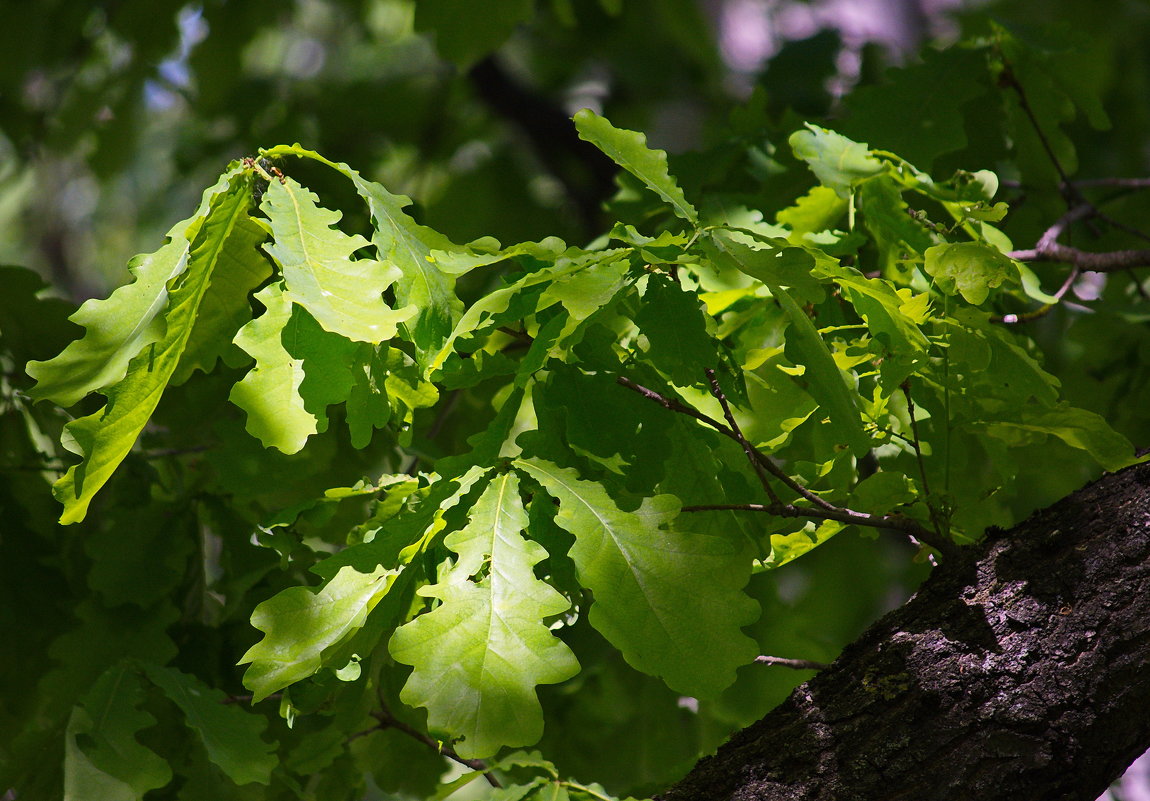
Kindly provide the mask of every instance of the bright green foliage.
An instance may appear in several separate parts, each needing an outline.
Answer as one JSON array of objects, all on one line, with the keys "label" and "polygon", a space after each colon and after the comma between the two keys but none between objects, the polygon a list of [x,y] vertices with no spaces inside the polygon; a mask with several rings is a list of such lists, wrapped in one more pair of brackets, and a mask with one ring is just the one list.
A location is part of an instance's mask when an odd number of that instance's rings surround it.
[{"label": "bright green foliage", "polygon": [[514,462],[560,503],[557,523],[576,537],[570,553],[581,583],[596,594],[590,621],[635,667],[664,679],[670,687],[686,694],[713,696],[733,681],[735,668],[754,658],[754,644],[738,630],[756,617],[756,604],[740,592],[749,577],[749,566],[736,543],[671,527],[678,513],[679,502],[672,496],[656,496],[636,512],[623,512],[599,485],[578,479],[574,472],[536,458]]},{"label": "bright green foliage", "polygon": [[275,283],[264,288],[254,296],[266,308],[264,313],[244,326],[236,335],[236,344],[255,359],[255,364],[246,376],[233,387],[230,400],[247,413],[247,431],[268,447],[274,447],[289,454],[298,452],[317,430],[315,417],[307,411],[299,391],[304,378],[304,360],[293,358],[283,346],[284,329],[292,319],[293,307],[281,284]]},{"label": "bright green foliage", "polygon": [[[124,378],[102,390],[109,400],[102,410],[69,423],[65,430],[64,447],[84,460],[72,468],[54,485],[54,494],[65,505],[61,522],[68,523],[83,520],[92,499],[125,457],[156,407],[167,384],[177,368],[196,321],[200,302],[207,290],[213,270],[218,266],[232,230],[246,214],[251,177],[232,168],[208,195],[201,209],[202,228],[196,238],[187,257],[188,265],[172,278],[166,293],[167,306],[163,315],[163,335],[131,358]],[[113,319],[120,310],[116,305],[100,311]],[[105,353],[116,362],[124,355],[118,349]],[[51,375],[56,371],[57,363],[55,359],[43,367]],[[116,372],[106,368],[97,372],[104,377]],[[65,354],[59,357],[66,364],[72,360]]]},{"label": "bright green foliage", "polygon": [[929,248],[925,254],[924,271],[937,281],[940,289],[951,295],[958,293],[971,305],[980,305],[985,302],[991,289],[1018,274],[1014,264],[999,251],[979,243],[970,242],[939,245]]},{"label": "bright green foliage", "polygon": [[441,604],[397,631],[389,646],[395,660],[415,666],[401,696],[406,703],[428,708],[431,729],[463,738],[455,748],[461,755],[472,757],[490,756],[502,745],[534,744],[542,733],[543,721],[534,690],[536,684],[561,682],[577,674],[580,667],[570,649],[548,631],[544,621],[568,610],[570,602],[532,574],[532,567],[547,555],[541,546],[521,536],[528,523],[515,473],[505,473],[492,480],[470,511],[468,525],[446,537],[445,544],[460,557],[440,574],[439,583],[422,588],[419,594],[438,599]]},{"label": "bright green foliage", "polygon": [[252,625],[264,633],[264,638],[249,649],[240,660],[241,664],[250,663],[244,681],[257,701],[295,682],[312,675],[329,662],[333,652],[364,626],[367,616],[386,594],[395,576],[394,572],[381,567],[370,573],[361,573],[347,565],[317,591],[304,587],[291,587],[257,606],[252,616]]},{"label": "bright green foliage", "polygon": [[855,142],[833,131],[808,124],[806,131],[798,131],[790,136],[789,143],[796,156],[806,162],[825,187],[831,188],[841,197],[846,197],[855,183],[883,172],[883,164],[871,154],[866,145]]},{"label": "bright green foliage", "polygon": [[[154,253],[137,256],[127,266],[135,281],[120,288],[105,300],[88,300],[70,319],[86,328],[85,334],[50,361],[28,363],[27,372],[38,382],[31,392],[33,397],[50,399],[61,406],[71,406],[89,393],[113,386],[124,378],[130,363],[144,348],[163,339],[167,325],[162,313],[169,302],[169,284],[188,270],[193,244],[211,208],[233,180],[233,171],[228,171],[216,184],[205,191],[201,205],[193,216],[173,226],[167,235],[167,243]],[[230,230],[206,233],[204,239],[217,249]],[[229,228],[237,223],[234,215],[213,215],[213,225]]]},{"label": "bright green foliage", "polygon": [[416,222],[402,210],[411,203],[408,198],[390,193],[382,185],[367,180],[346,164],[331,161],[317,153],[296,145],[275,147],[265,152],[269,155],[295,155],[314,159],[331,167],[347,177],[367,205],[375,227],[372,239],[381,257],[399,269],[403,278],[395,285],[396,306],[414,309],[414,316],[403,324],[423,367],[429,355],[439,350],[461,313],[462,305],[453,292],[453,280],[436,267],[432,252],[436,250],[448,251],[456,249],[447,237]]},{"label": "bright green foliage", "polygon": [[675,214],[690,223],[698,224],[698,212],[686,199],[674,179],[668,174],[667,158],[665,152],[646,148],[646,138],[643,134],[614,127],[604,118],[587,109],[583,109],[573,117],[580,137],[592,143],[618,164],[632,174],[671,207]]},{"label": "bright green foliage", "polygon": [[[394,32],[412,24],[435,33],[435,46],[459,65],[477,64],[522,21],[541,16],[572,26],[630,24],[628,69],[651,60],[674,83],[682,48],[702,49],[696,3],[498,3],[373,4],[372,34],[396,50],[373,80],[397,94],[357,105],[389,144],[364,155],[356,132],[314,126],[324,149],[350,148],[364,172],[297,145],[279,145],[232,165],[158,250],[130,262],[131,283],[63,320],[62,303],[37,297],[41,284],[24,271],[0,267],[0,510],[0,584],[9,590],[14,622],[0,617],[0,638],[18,657],[0,667],[13,698],[0,701],[0,787],[30,798],[360,799],[374,792],[441,799],[467,784],[481,790],[478,770],[450,779],[440,746],[481,759],[503,785],[491,798],[596,800],[658,791],[719,741],[781,700],[798,679],[752,663],[759,652],[830,660],[916,568],[887,522],[918,526],[920,543],[969,542],[1097,473],[1131,463],[1147,359],[1135,278],[1111,272],[1090,316],[1060,301],[1066,267],[1012,259],[1066,212],[1062,195],[1041,196],[1059,177],[1010,81],[1019,81],[1056,154],[1075,154],[1066,123],[1076,108],[1095,126],[1108,120],[1088,88],[1102,79],[1061,68],[1057,47],[1000,27],[963,50],[946,49],[846,100],[842,133],[807,123],[757,93],[705,153],[673,155],[648,147],[646,137],[584,109],[567,133],[621,168],[605,212],[577,178],[563,184],[564,155],[517,186],[519,146],[490,147],[483,123],[454,111],[455,84],[405,84],[401,73],[434,62],[432,43]],[[239,51],[215,38],[245,27],[210,3],[203,11],[217,46],[196,69],[236,70]],[[584,215],[586,222],[518,232],[519,194],[557,221]],[[438,140],[449,154],[434,168],[412,167],[403,137]],[[419,208],[365,175],[420,192]],[[634,34],[651,25],[668,34],[651,50]],[[531,48],[516,38],[523,69],[535,69]],[[827,509],[853,512],[859,526],[828,518]],[[277,10],[256,4],[252,31]],[[491,64],[470,75],[481,97]]]},{"label": "bright green foliage", "polygon": [[351,254],[369,244],[361,237],[350,237],[333,227],[341,215],[315,205],[316,196],[291,179],[271,181],[260,208],[269,220],[273,241],[265,247],[281,269],[286,292],[291,302],[302,306],[328,331],[359,341],[377,343],[393,338],[398,325],[414,315],[414,308],[394,312],[383,302],[382,294],[400,274],[399,269],[371,259],[353,259]]}]

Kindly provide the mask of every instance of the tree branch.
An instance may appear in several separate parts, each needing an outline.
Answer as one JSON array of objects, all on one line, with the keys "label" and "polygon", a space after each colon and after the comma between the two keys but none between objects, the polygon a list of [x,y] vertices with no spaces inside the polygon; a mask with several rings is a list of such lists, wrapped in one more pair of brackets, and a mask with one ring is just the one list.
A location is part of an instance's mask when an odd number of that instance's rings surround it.
[{"label": "tree branch", "polygon": [[1141,464],[1104,478],[1038,513],[1009,532],[996,532],[936,568],[911,600],[882,619],[847,648],[831,666],[795,690],[789,699],[754,725],[740,732],[661,797],[661,801],[965,801],[974,797],[991,801],[1093,801],[1150,743],[1150,682],[1150,464]]},{"label": "tree branch", "polygon": [[[657,403],[667,409],[698,419],[740,444],[753,464],[757,463],[801,497],[815,504],[818,508],[801,507],[784,503],[768,488],[770,504],[725,504],[684,506],[682,512],[723,511],[746,511],[761,512],[784,518],[806,518],[818,520],[834,520],[859,526],[898,531],[945,554],[953,551],[955,546],[945,535],[937,534],[911,518],[899,515],[873,515],[834,505],[801,485],[787,474],[766,455],[749,443],[740,432],[674,399],[642,386],[623,376],[618,376],[617,383]],[[717,397],[729,416],[730,412],[720,389]],[[766,476],[759,476],[766,489]],[[712,379],[713,371],[708,370],[708,378]],[[733,422],[733,414],[727,418]]]}]

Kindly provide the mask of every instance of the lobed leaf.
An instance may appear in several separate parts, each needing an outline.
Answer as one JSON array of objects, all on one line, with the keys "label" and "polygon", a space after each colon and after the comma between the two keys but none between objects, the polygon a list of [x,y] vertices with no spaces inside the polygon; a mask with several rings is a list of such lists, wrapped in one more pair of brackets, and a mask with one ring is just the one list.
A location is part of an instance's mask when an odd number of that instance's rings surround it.
[{"label": "lobed leaf", "polygon": [[708,332],[701,302],[694,293],[685,292],[672,280],[654,275],[649,278],[641,307],[635,317],[636,324],[648,340],[648,357],[654,365],[668,375],[674,383],[680,386],[689,386],[704,381],[704,368],[717,364],[718,358],[713,337]]},{"label": "lobed leaf", "polygon": [[266,636],[248,650],[237,664],[251,664],[244,676],[244,686],[253,691],[253,701],[257,702],[293,683],[316,673],[325,663],[325,656],[363,627],[369,613],[385,597],[399,571],[377,567],[370,572],[362,573],[349,566],[343,566],[318,592],[306,587],[290,587],[258,605],[251,616],[252,625]]},{"label": "lobed leaf", "polygon": [[[192,245],[221,196],[238,197],[237,182],[246,186],[247,181],[233,164],[204,194],[200,205],[192,216],[172,227],[167,234],[167,243],[155,252],[134,257],[127,266],[135,281],[116,289],[106,300],[87,300],[69,320],[86,328],[85,335],[71,343],[59,354],[50,360],[28,362],[27,373],[39,382],[28,392],[32,397],[49,399],[62,406],[71,406],[89,393],[112,386],[124,379],[131,361],[146,347],[161,340],[166,330],[165,310],[169,307],[170,283],[187,270],[192,256]],[[207,236],[207,242],[222,243],[230,230]],[[226,223],[229,229],[240,221],[228,219]],[[217,216],[214,221],[217,226],[226,219]]]},{"label": "lobed leaf", "polygon": [[674,178],[669,175],[666,151],[648,148],[645,134],[615,127],[606,119],[587,109],[583,109],[575,114],[574,121],[580,137],[594,145],[617,164],[635,176],[672,208],[675,214],[694,226],[698,226],[699,218],[697,210],[686,199]]},{"label": "lobed leaf", "polygon": [[316,205],[319,198],[290,178],[281,181],[271,181],[260,208],[268,218],[273,241],[264,248],[281,267],[284,285],[291,301],[305,307],[325,330],[362,342],[377,343],[394,338],[399,324],[412,318],[417,311],[413,306],[393,311],[381,296],[402,273],[398,267],[371,259],[353,259],[351,254],[369,244],[363,237],[347,235],[335,227],[342,214]]},{"label": "lobed leaf", "polygon": [[853,141],[835,132],[806,123],[807,130],[795,131],[788,140],[796,157],[807,162],[809,166],[823,185],[832,188],[841,197],[847,197],[854,183],[883,172],[886,168],[883,162],[873,157],[867,145]]},{"label": "lobed leaf", "polygon": [[145,694],[136,674],[127,663],[121,663],[103,673],[85,694],[81,705],[74,707],[66,730],[64,752],[64,798],[70,801],[88,801],[92,799],[111,801],[140,801],[148,791],[163,787],[171,781],[172,773],[167,761],[137,740],[137,733],[155,725],[157,720],[143,708]]},{"label": "lobed leaf", "polygon": [[999,286],[1005,281],[1019,276],[1013,261],[996,249],[977,242],[956,243],[936,245],[926,250],[924,270],[935,279],[942,291],[950,295],[958,293],[970,304],[977,306],[985,302],[991,289]]},{"label": "lobed leaf", "polygon": [[519,493],[519,478],[513,473],[503,473],[490,482],[470,512],[468,525],[446,537],[445,545],[460,556],[435,585],[420,589],[420,594],[439,599],[439,605],[397,630],[390,643],[390,653],[398,661],[415,667],[400,696],[405,703],[428,708],[429,727],[463,739],[454,746],[463,757],[490,756],[502,745],[529,745],[542,735],[543,719],[534,686],[560,682],[575,676],[580,666],[568,647],[548,630],[545,619],[565,612],[571,603],[534,575],[532,567],[547,556],[542,546],[521,536],[529,521]]},{"label": "lobed leaf", "polygon": [[379,184],[365,179],[358,172],[342,162],[334,162],[297,144],[293,146],[279,146],[264,152],[268,155],[294,155],[316,160],[338,171],[349,179],[368,206],[376,228],[372,239],[382,259],[398,268],[402,277],[394,286],[396,304],[401,307],[414,307],[413,316],[403,322],[402,326],[416,349],[417,362],[426,370],[432,358],[440,351],[462,313],[462,305],[454,293],[454,279],[437,268],[432,250],[453,251],[458,248],[443,235],[429,228],[419,225],[402,210],[412,202],[406,197],[392,194]]},{"label": "lobed leaf", "polygon": [[250,301],[251,293],[268,279],[272,272],[272,266],[259,247],[267,239],[267,232],[260,223],[245,215],[238,219],[223,244],[218,268],[214,270],[208,287],[201,302],[181,360],[171,380],[176,385],[183,383],[197,369],[209,373],[229,346],[239,329],[251,319],[252,309]]},{"label": "lobed leaf", "polygon": [[208,686],[198,678],[173,668],[144,663],[143,671],[181,710],[189,727],[195,731],[205,748],[209,759],[237,784],[256,782],[267,785],[270,781],[272,771],[279,765],[274,746],[261,738],[267,727],[267,719],[244,710],[239,704],[229,704],[227,695],[221,690]]},{"label": "lobed leaf", "polygon": [[231,232],[246,218],[250,201],[250,177],[237,170],[228,172],[228,189],[211,197],[208,211],[190,252],[187,267],[168,290],[168,305],[163,314],[164,334],[132,359],[123,379],[106,390],[108,403],[102,410],[71,422],[66,426],[63,441],[65,448],[83,457],[53,487],[54,496],[65,506],[60,521],[66,524],[82,520],[94,495],[106,482],[130,450],[158,403],[181,359],[211,277],[227,249]]},{"label": "lobed leaf", "polygon": [[638,512],[623,512],[600,484],[579,479],[575,471],[537,458],[518,459],[512,464],[532,477],[561,505],[555,521],[576,538],[570,552],[581,584],[595,593],[589,620],[637,669],[660,677],[675,691],[698,696],[712,697],[734,681],[736,668],[753,660],[757,646],[739,630],[757,617],[757,604],[741,591],[750,576],[750,562],[729,540],[668,528],[678,512],[680,502],[671,495],[652,497]]},{"label": "lobed leaf", "polygon": [[310,435],[317,433],[317,419],[306,408],[299,389],[304,379],[303,359],[293,357],[283,345],[283,333],[292,318],[292,303],[281,282],[267,286],[254,297],[266,307],[264,313],[247,324],[236,334],[236,344],[255,359],[255,364],[242,380],[234,385],[229,396],[230,401],[247,413],[246,430],[268,447],[273,447],[287,454],[297,453],[303,447]]}]

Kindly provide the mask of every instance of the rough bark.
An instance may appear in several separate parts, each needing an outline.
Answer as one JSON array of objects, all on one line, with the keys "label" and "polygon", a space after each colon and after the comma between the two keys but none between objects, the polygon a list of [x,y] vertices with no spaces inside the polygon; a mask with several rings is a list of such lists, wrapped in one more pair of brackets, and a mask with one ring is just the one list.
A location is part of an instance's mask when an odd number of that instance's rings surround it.
[{"label": "rough bark", "polygon": [[663,801],[794,801],[883,799],[1013,801],[1093,800],[1150,744],[1150,465],[1140,465],[1103,478],[1031,517],[1008,532],[994,532],[982,544],[963,550],[937,569],[910,601],[882,619],[847,648],[833,665],[799,688],[764,719],[742,731],[662,796]]}]

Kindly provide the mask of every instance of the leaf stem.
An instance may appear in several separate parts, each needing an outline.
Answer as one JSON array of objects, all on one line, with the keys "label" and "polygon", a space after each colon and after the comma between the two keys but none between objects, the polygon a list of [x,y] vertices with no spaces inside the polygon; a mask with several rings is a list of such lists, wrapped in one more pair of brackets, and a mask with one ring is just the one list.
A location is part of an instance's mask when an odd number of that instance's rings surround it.
[{"label": "leaf stem", "polygon": [[922,489],[934,529],[939,538],[943,538],[943,532],[934,503],[934,498],[930,490],[924,461],[921,448],[921,443],[913,400],[911,396],[908,377],[900,386],[907,404],[912,434],[912,444],[922,482]]}]

